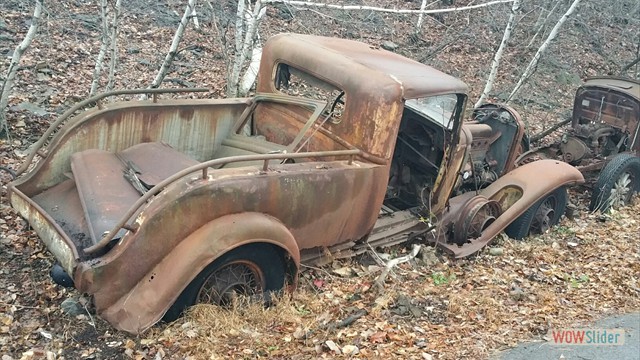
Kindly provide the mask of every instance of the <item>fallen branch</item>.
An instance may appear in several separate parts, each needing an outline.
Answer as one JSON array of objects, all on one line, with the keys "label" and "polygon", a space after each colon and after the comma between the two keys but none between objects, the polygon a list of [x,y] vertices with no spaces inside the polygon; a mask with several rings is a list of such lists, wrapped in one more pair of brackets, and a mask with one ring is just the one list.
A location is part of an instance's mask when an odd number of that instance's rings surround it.
[{"label": "fallen branch", "polygon": [[640,62],[640,57],[637,57],[636,59],[626,65],[621,69],[620,74],[623,74],[632,67]]},{"label": "fallen branch", "polygon": [[561,127],[571,122],[573,118],[569,117],[562,121],[552,126],[548,129],[541,132],[530,137],[530,143],[536,143],[545,137]]},{"label": "fallen branch", "polygon": [[8,135],[8,130],[6,126],[5,112],[4,111],[8,104],[9,95],[13,87],[17,73],[19,63],[23,54],[29,46],[34,38],[40,23],[43,7],[43,0],[37,0],[31,24],[27,33],[21,43],[16,48],[13,54],[0,94],[0,133],[4,127]]},{"label": "fallen branch", "polygon": [[417,256],[421,249],[421,245],[414,244],[411,252],[407,255],[396,258],[388,261],[384,269],[375,281],[376,286],[380,291],[384,290],[384,283],[388,275],[392,268],[402,263],[407,262],[413,259]]},{"label": "fallen branch", "polygon": [[294,6],[311,7],[334,9],[342,10],[369,11],[402,14],[434,14],[470,10],[484,7],[504,3],[510,3],[516,0],[496,0],[485,3],[473,5],[449,8],[442,9],[426,10],[398,9],[393,9],[370,6],[350,5],[343,5],[320,3],[306,1],[288,0],[263,0],[262,4],[275,3],[281,3]]},{"label": "fallen branch", "polygon": [[329,330],[331,331],[349,326],[357,320],[363,316],[368,314],[368,311],[365,309],[360,309],[341,321],[336,322],[332,322],[319,327],[318,330]]}]

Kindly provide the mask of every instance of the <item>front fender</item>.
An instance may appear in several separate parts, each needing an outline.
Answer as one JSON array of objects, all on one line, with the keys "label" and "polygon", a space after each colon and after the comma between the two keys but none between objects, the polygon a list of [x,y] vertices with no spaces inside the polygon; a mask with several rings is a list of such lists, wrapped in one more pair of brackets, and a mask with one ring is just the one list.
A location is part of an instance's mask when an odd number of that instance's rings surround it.
[{"label": "front fender", "polygon": [[480,194],[491,200],[495,200],[500,204],[502,211],[501,215],[483,231],[480,237],[474,240],[474,243],[482,245],[463,247],[455,253],[456,258],[462,258],[471,255],[480,247],[486,246],[490,241],[527,210],[532,205],[561,186],[569,186],[584,183],[584,177],[576,168],[564,162],[553,160],[541,160],[523,165],[509,172],[480,192]]},{"label": "front fender", "polygon": [[208,223],[190,235],[179,244],[126,294],[99,314],[118,329],[137,334],[147,329],[160,319],[186,286],[210,263],[228,251],[246,244],[258,242],[269,243],[281,248],[289,254],[291,265],[296,273],[300,263],[299,250],[296,241],[287,228],[275,218],[261,213],[248,212],[223,216]]}]

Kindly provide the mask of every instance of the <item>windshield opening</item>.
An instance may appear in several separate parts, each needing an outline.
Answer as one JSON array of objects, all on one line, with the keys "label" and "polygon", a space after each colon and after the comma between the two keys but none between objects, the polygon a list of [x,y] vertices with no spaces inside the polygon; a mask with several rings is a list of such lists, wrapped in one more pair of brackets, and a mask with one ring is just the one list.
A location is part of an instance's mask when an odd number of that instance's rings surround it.
[{"label": "windshield opening", "polygon": [[454,115],[458,101],[458,96],[455,94],[446,94],[422,98],[412,99],[406,100],[405,105],[413,110],[417,113],[422,115],[436,123],[450,130],[454,127]]}]

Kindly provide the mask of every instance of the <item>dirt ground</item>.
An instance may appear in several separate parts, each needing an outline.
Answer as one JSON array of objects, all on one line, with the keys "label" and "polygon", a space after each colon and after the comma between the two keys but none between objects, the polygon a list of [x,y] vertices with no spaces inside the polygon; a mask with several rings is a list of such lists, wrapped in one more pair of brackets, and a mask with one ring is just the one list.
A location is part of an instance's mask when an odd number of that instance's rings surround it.
[{"label": "dirt ground", "polygon": [[[91,311],[73,317],[62,312],[63,300],[83,297],[74,290],[55,286],[47,275],[54,259],[6,201],[7,172],[0,172],[2,199],[0,203],[0,351],[3,360],[40,358],[55,359],[91,359],[344,358],[482,359],[525,340],[544,340],[548,329],[586,324],[604,316],[640,311],[640,203],[606,216],[586,212],[586,187],[573,188],[571,197],[578,210],[575,220],[564,219],[560,226],[543,236],[518,243],[502,236],[492,246],[502,248],[502,255],[492,256],[486,251],[472,259],[455,261],[427,247],[419,259],[399,266],[389,278],[382,293],[371,285],[382,269],[370,259],[343,260],[326,267],[305,269],[294,294],[281,298],[273,307],[239,306],[231,311],[202,305],[172,324],[160,324],[138,337],[116,331]],[[261,27],[262,38],[283,31],[310,33],[359,39],[375,46],[391,40],[402,54],[437,67],[466,81],[470,87],[470,101],[476,100],[485,82],[491,58],[500,42],[510,5],[427,18],[421,33],[415,33],[416,16],[362,12],[305,10],[274,4]],[[97,5],[87,1],[62,0],[48,3],[46,22],[23,59],[7,114],[9,137],[0,138],[0,165],[15,169],[22,163],[27,147],[39,138],[53,118],[87,95],[99,44]],[[638,17],[632,12],[634,1],[584,1],[574,19],[569,21],[521,95],[512,103],[535,133],[564,118],[576,88],[587,75],[615,74],[635,56],[638,32],[630,31]],[[116,89],[148,87],[168,48],[184,5],[180,1],[139,1],[126,2],[120,34]],[[224,97],[227,58],[230,44],[220,40],[232,36],[224,27],[232,18],[234,2],[214,2],[213,10],[204,5],[199,11],[202,30],[188,30],[164,87],[191,85],[211,88],[209,93],[183,96]],[[504,60],[492,98],[503,101],[540,43],[542,35],[528,47],[541,14],[546,14],[536,2],[525,2],[522,16]],[[6,73],[10,54],[29,28],[32,1],[7,0],[0,3],[0,74]],[[387,1],[367,4],[395,8],[419,7],[419,2]],[[403,255],[409,250],[403,246],[386,250],[392,256]],[[561,14],[551,15],[544,37]]]}]

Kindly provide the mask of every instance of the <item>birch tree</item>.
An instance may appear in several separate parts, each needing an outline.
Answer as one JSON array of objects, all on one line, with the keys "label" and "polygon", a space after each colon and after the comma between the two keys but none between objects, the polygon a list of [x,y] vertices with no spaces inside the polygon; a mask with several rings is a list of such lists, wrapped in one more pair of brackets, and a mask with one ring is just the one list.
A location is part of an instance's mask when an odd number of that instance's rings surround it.
[{"label": "birch tree", "polygon": [[15,49],[4,81],[0,93],[0,132],[4,129],[8,135],[9,134],[5,116],[5,109],[8,103],[8,99],[17,75],[18,66],[23,54],[30,45],[37,32],[40,23],[44,5],[44,0],[36,0],[36,3],[34,13],[31,24],[27,33],[21,43]]},{"label": "birch tree", "polygon": [[510,38],[516,16],[519,10],[520,4],[520,0],[515,0],[512,5],[510,17],[509,18],[499,47],[495,54],[493,59],[490,73],[484,89],[480,97],[474,106],[477,107],[481,105],[492,90],[498,70],[502,56]]},{"label": "birch tree", "polygon": [[115,80],[115,70],[118,56],[117,51],[117,41],[119,26],[119,22],[121,11],[121,0],[117,0],[115,6],[114,12],[112,29],[111,36],[111,53],[109,73],[108,77],[108,81],[106,89],[108,91],[112,91],[114,86]]},{"label": "birch tree", "polygon": [[510,94],[506,101],[507,103],[516,95],[523,85],[533,74],[541,57],[546,51],[550,44],[556,37],[559,31],[559,30],[566,21],[573,13],[582,0],[574,0],[569,8],[556,24],[549,34],[547,38],[540,47],[523,73],[518,82]]},{"label": "birch tree", "polygon": [[119,25],[121,13],[121,0],[117,0],[114,6],[111,22],[109,22],[109,15],[108,0],[100,0],[101,18],[101,44],[94,68],[89,96],[93,96],[96,92],[100,83],[100,79],[104,66],[104,60],[109,47],[110,53],[109,65],[106,91],[112,91],[115,83],[115,71],[117,63],[118,53],[117,38],[119,30]]},{"label": "birch tree", "polygon": [[[227,95],[230,97],[245,96],[254,82],[257,75],[258,68],[261,55],[261,48],[258,44],[258,27],[260,21],[266,13],[266,7],[263,6],[262,0],[256,0],[251,9],[251,1],[243,0],[239,0],[236,14],[235,37],[235,53],[234,60],[229,73],[227,84]],[[245,73],[243,80],[241,82],[241,73],[246,61],[249,61],[249,66]]]},{"label": "birch tree", "polygon": [[158,73],[151,84],[150,88],[157,88],[161,84],[169,69],[176,55],[186,27],[190,18],[195,12],[195,0],[189,0],[184,13],[174,35],[170,48],[164,60]]},{"label": "birch tree", "polygon": [[101,44],[94,68],[90,90],[89,97],[93,96],[96,92],[99,84],[99,81],[102,70],[104,60],[109,42],[108,8],[107,0],[100,0],[101,18]]}]

